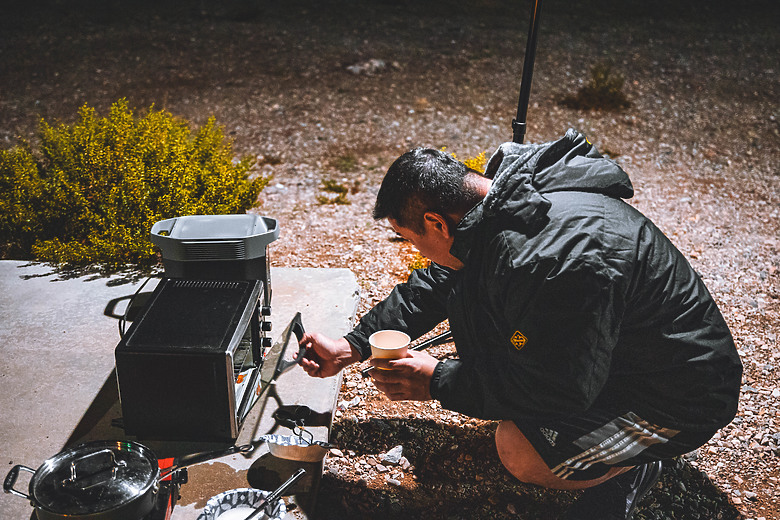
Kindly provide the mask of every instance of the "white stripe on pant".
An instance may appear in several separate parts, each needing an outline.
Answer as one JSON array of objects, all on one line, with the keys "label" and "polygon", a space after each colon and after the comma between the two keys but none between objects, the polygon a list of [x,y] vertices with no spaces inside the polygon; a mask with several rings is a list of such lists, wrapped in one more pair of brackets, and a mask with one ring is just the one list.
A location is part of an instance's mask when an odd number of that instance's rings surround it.
[{"label": "white stripe on pant", "polygon": [[656,426],[642,419],[634,413],[630,412],[619,417],[596,430],[577,439],[574,444],[582,448],[583,452],[565,461],[552,469],[553,473],[560,478],[565,479],[571,476],[575,471],[584,470],[597,463],[614,464],[630,459],[654,444],[665,443],[680,431]]}]

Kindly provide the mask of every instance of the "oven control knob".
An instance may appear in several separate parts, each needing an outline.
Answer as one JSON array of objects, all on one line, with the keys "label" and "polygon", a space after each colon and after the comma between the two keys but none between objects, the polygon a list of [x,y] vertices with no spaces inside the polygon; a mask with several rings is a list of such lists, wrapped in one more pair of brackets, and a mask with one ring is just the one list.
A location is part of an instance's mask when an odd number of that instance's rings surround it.
[{"label": "oven control knob", "polygon": [[261,330],[265,332],[268,332],[272,330],[272,323],[269,321],[262,321],[261,324]]},{"label": "oven control knob", "polygon": [[261,343],[263,348],[268,348],[272,347],[272,338],[268,337],[265,337],[261,338]]},{"label": "oven control knob", "polygon": [[271,314],[271,307],[269,306],[262,306],[261,309],[261,315],[264,316],[270,316]]}]

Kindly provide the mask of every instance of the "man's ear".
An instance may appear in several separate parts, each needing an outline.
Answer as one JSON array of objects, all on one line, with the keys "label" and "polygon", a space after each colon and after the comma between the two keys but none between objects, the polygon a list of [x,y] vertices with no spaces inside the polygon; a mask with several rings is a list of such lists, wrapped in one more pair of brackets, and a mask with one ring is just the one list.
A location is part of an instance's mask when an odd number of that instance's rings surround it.
[{"label": "man's ear", "polygon": [[453,230],[451,227],[448,219],[442,215],[436,212],[429,211],[424,214],[424,224],[427,231],[432,231],[442,235],[446,238],[451,238]]}]

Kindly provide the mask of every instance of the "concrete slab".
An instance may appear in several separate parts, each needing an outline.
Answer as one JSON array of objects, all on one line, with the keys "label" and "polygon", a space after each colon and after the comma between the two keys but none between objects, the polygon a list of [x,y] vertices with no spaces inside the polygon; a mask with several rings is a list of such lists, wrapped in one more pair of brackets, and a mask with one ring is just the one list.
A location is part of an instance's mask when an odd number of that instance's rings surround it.
[{"label": "concrete slab", "polygon": [[[35,468],[68,445],[91,440],[121,438],[124,432],[111,422],[121,414],[115,385],[114,350],[120,338],[116,314],[124,312],[121,303],[134,294],[144,280],[129,280],[119,276],[64,279],[44,265],[0,260],[0,459],[8,472],[15,463]],[[305,328],[337,337],[351,329],[360,293],[353,273],[345,269],[306,269],[272,268],[272,336],[275,340],[293,316],[300,310]],[[300,465],[268,457],[267,448],[262,446],[249,457],[231,455],[189,468],[190,482],[185,484],[171,520],[195,520],[209,497],[235,487],[267,487]],[[276,397],[252,411],[237,442],[255,441],[274,426],[270,414],[280,405],[305,404],[324,418],[321,426],[311,429],[317,439],[326,440],[341,378],[312,379],[296,368],[283,375],[275,386]],[[0,496],[0,518],[28,518],[33,509],[23,498],[4,494]],[[298,490],[303,491],[302,508],[290,517],[305,517],[305,510],[312,505],[322,463],[309,467],[308,481],[299,482]],[[176,443],[153,443],[149,446],[161,457],[173,456],[210,447]],[[106,312],[110,302],[121,302],[111,317]],[[27,480],[20,477],[16,489],[26,490]],[[152,291],[153,281],[142,292]]]}]

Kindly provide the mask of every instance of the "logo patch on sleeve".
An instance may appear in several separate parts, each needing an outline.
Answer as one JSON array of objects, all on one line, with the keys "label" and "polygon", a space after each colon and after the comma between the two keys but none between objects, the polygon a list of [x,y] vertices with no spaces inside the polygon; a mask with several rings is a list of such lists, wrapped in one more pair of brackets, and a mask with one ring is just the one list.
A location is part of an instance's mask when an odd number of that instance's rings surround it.
[{"label": "logo patch on sleeve", "polygon": [[515,331],[511,338],[511,342],[517,350],[521,350],[525,345],[528,339],[519,331]]}]

